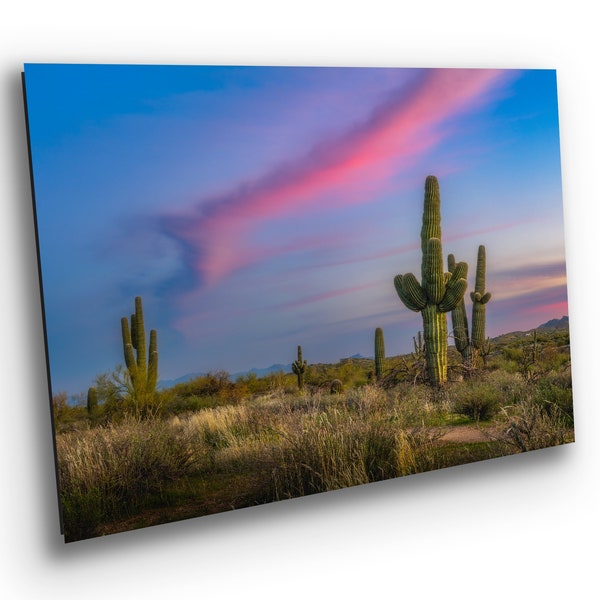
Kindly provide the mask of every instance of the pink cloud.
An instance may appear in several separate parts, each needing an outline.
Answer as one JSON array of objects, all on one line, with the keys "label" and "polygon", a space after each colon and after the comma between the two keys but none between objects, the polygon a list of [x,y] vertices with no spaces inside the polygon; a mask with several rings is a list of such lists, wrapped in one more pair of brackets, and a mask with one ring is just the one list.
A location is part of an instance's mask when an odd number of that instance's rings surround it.
[{"label": "pink cloud", "polygon": [[369,201],[373,198],[372,191],[382,186],[401,169],[436,146],[444,136],[441,125],[450,118],[484,103],[495,84],[506,76],[506,72],[497,70],[425,69],[410,90],[403,89],[385,104],[376,109],[364,123],[336,139],[326,141],[313,148],[304,158],[281,165],[270,172],[238,185],[220,196],[204,200],[186,213],[167,217],[163,220],[163,230],[182,244],[186,253],[187,267],[193,270],[203,285],[212,285],[239,269],[261,260],[264,252],[251,248],[246,237],[259,223],[327,204],[328,208]]},{"label": "pink cloud", "polygon": [[[354,256],[347,259],[333,261],[316,265],[321,268],[366,262],[403,254],[409,252],[420,249],[421,244],[420,239],[411,243],[392,247],[388,249],[368,254]],[[516,227],[528,222],[537,220],[532,218],[515,221],[511,221],[487,227],[464,232],[451,234],[443,237],[443,242],[446,243],[474,237],[479,237],[487,233],[492,233]],[[466,260],[459,256],[457,260]],[[314,265],[309,268],[315,268]]]}]

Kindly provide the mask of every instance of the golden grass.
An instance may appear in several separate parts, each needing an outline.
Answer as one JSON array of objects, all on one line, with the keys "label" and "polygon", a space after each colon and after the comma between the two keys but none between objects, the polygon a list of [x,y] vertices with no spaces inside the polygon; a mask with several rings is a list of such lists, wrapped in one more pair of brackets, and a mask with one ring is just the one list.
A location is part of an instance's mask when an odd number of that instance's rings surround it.
[{"label": "golden grass", "polygon": [[[237,484],[239,497],[249,497],[250,487],[255,502],[265,502],[347,487],[435,469],[449,464],[440,453],[439,424],[452,422],[452,396],[461,396],[461,383],[448,396],[435,398],[424,386],[401,386],[388,391],[369,385],[336,395],[323,393],[288,395],[277,392],[242,402],[163,419],[127,420],[120,423],[57,435],[57,446],[61,496],[67,540],[97,535],[102,525],[157,504],[169,504],[172,484],[189,478],[204,489],[214,489],[213,482],[225,477]],[[190,485],[189,496],[198,506],[207,500],[197,495],[200,488]],[[514,420],[524,409],[517,407],[503,412],[498,425],[500,431],[505,413]],[[551,431],[553,426],[548,418],[535,421]],[[520,451],[504,443],[504,453]],[[557,443],[546,436],[545,442]]]}]

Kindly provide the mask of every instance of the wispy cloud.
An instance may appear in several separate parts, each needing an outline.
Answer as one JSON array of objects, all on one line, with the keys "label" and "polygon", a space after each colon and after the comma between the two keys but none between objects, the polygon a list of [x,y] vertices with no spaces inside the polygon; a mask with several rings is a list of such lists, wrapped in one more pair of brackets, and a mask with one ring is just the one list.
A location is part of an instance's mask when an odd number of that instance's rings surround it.
[{"label": "wispy cloud", "polygon": [[327,300],[333,298],[356,293],[367,289],[376,287],[380,285],[380,282],[371,282],[365,284],[330,290],[321,293],[308,296],[286,303],[281,304],[276,308],[282,308],[284,309],[293,308]]},{"label": "wispy cloud", "polygon": [[230,274],[265,258],[264,249],[258,249],[247,243],[247,237],[258,225],[266,220],[292,215],[307,208],[318,209],[326,202],[328,208],[371,201],[373,189],[381,186],[403,166],[434,148],[445,136],[445,122],[468,109],[477,107],[489,100],[489,94],[506,75],[506,71],[490,70],[423,70],[409,89],[403,87],[382,105],[376,108],[364,122],[336,138],[321,141],[302,157],[281,164],[269,172],[237,184],[221,195],[202,199],[194,206],[177,214],[164,215],[160,222],[161,230],[181,245],[187,274],[203,286],[214,284]]},{"label": "wispy cloud", "polygon": [[553,262],[549,263],[528,265],[508,270],[498,271],[490,273],[490,278],[494,281],[496,289],[493,293],[496,300],[508,300],[521,297],[526,298],[531,294],[549,290],[562,289],[566,295],[566,267],[564,262]]}]

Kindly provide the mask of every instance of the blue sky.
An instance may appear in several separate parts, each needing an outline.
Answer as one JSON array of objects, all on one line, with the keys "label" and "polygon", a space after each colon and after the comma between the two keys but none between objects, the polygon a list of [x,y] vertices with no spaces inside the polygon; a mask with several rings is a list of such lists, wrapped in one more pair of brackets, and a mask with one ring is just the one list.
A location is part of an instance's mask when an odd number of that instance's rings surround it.
[{"label": "blue sky", "polygon": [[293,361],[298,343],[309,362],[334,361],[358,352],[372,356],[373,329],[383,326],[388,355],[408,351],[422,320],[402,305],[392,284],[395,273],[420,272],[420,227],[425,176],[437,175],[441,188],[443,249],[470,264],[469,290],[473,288],[477,246],[487,245],[488,334],[527,329],[567,313],[556,78],[554,71],[319,68],[196,67],[27,64],[25,70],[52,389],[78,393],[92,384],[95,376],[123,362],[119,318],[132,313],[134,296],[143,296],[146,327],[158,329],[160,378],[171,379],[187,373],[223,369],[231,372]]}]

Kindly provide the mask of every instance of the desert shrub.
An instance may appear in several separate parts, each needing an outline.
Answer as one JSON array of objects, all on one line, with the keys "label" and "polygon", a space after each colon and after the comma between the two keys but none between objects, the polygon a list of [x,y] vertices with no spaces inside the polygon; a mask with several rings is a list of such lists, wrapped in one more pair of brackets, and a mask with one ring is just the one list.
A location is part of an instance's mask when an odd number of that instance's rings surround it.
[{"label": "desert shrub", "polygon": [[481,379],[499,392],[499,400],[504,405],[509,404],[513,404],[531,396],[532,392],[531,387],[520,373],[516,372],[509,372],[498,370],[496,371],[488,372],[483,375]]},{"label": "desert shrub", "polygon": [[66,392],[60,392],[52,397],[53,424],[56,432],[60,433],[64,432],[84,430],[89,428],[90,422],[89,416],[85,407],[80,404],[74,405],[68,401],[68,397]]},{"label": "desert shrub", "polygon": [[152,496],[163,492],[166,484],[191,472],[198,458],[193,442],[159,421],[137,421],[128,418],[122,423],[91,429],[85,432],[57,435],[57,450],[61,503],[66,541],[96,535],[96,528],[101,523],[137,510],[149,502]]},{"label": "desert shrub", "polygon": [[529,399],[512,407],[502,410],[501,418],[496,427],[496,438],[503,442],[510,452],[524,452],[564,444],[574,440],[572,427],[565,423],[564,414],[556,405],[542,406],[535,399]]},{"label": "desert shrub", "polygon": [[276,466],[273,472],[274,486],[276,498],[288,498],[353,486],[391,477],[396,475],[394,448],[395,431],[392,427],[369,423],[343,410],[334,409],[326,413],[307,414],[303,419],[288,423],[286,430],[281,432],[284,442],[273,449]]},{"label": "desert shrub", "polygon": [[504,398],[503,392],[488,382],[471,380],[454,386],[451,392],[453,399],[453,409],[456,413],[465,415],[476,421],[488,420],[495,415],[498,411]]},{"label": "desert shrub", "polygon": [[383,409],[386,405],[388,401],[388,395],[383,389],[376,385],[371,384],[363,387],[349,390],[345,396],[346,407],[351,410],[357,411],[359,415],[365,417]]},{"label": "desert shrub", "polygon": [[333,394],[340,394],[343,390],[343,384],[341,380],[339,379],[335,379],[331,382],[330,387],[330,393]]},{"label": "desert shrub", "polygon": [[569,387],[564,387],[555,383],[551,380],[542,380],[536,387],[534,398],[535,403],[544,411],[549,415],[556,412],[556,418],[560,419],[567,425],[573,425],[573,408],[572,389]]}]

